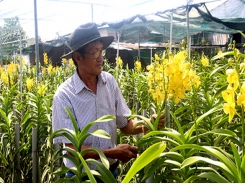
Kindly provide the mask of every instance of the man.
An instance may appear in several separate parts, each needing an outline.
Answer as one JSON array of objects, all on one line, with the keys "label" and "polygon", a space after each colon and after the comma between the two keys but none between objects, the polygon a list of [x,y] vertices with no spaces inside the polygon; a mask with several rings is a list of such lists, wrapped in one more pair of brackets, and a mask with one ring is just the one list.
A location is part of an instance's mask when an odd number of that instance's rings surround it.
[{"label": "man", "polygon": [[[101,149],[110,162],[112,168],[116,168],[119,160],[123,162],[127,162],[131,159],[137,157],[137,147],[126,144],[116,145],[117,127],[125,134],[138,134],[147,129],[145,127],[139,126],[133,128],[137,121],[127,119],[130,115],[130,110],[126,104],[121,92],[115,80],[112,75],[106,72],[102,71],[103,61],[103,50],[107,48],[112,42],[115,39],[111,36],[101,37],[96,25],[93,23],[88,23],[78,27],[70,36],[70,42],[71,52],[62,57],[72,57],[74,63],[77,68],[73,76],[60,85],[54,96],[53,103],[52,123],[53,131],[63,128],[73,129],[72,124],[64,108],[67,107],[71,110],[77,122],[80,129],[90,122],[94,121],[104,115],[112,115],[116,117],[114,121],[96,124],[90,128],[90,133],[98,129],[104,129],[111,137],[111,139],[104,139],[92,136],[89,136],[84,142],[82,149],[93,147]],[[72,144],[68,142],[65,138],[59,137],[54,139],[54,143],[62,143],[66,146],[74,148]],[[84,157],[85,159],[90,158],[99,159],[99,155],[95,152],[88,152]],[[73,166],[69,160],[64,160],[64,164],[69,168]],[[162,125],[164,121],[164,115],[162,115],[159,124]]]}]

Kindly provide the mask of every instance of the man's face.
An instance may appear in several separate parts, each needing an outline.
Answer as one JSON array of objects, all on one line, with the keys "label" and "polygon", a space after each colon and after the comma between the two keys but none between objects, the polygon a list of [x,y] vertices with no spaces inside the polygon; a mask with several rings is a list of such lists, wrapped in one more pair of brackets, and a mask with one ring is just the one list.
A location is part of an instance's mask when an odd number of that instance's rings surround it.
[{"label": "man's face", "polygon": [[82,72],[83,74],[94,75],[98,75],[101,73],[103,64],[103,57],[101,52],[103,51],[103,46],[101,42],[97,41],[97,42],[90,43],[86,48],[85,51],[85,55],[83,58],[82,55],[78,53],[81,56],[79,57],[78,58],[78,63],[77,61],[78,66],[78,70]]}]

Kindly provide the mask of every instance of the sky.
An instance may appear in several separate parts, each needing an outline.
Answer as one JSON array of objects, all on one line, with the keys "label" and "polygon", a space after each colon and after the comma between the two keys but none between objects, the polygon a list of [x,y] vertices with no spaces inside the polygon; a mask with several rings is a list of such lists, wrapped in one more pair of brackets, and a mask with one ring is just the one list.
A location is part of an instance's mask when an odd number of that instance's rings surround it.
[{"label": "sky", "polygon": [[[54,39],[60,36],[71,33],[75,28],[84,23],[92,21],[98,24],[105,22],[116,22],[128,18],[137,14],[145,15],[159,11],[163,11],[186,5],[188,1],[193,4],[205,2],[208,9],[212,9],[226,0],[36,0],[36,6],[38,35],[41,39],[43,41]],[[4,19],[18,16],[21,25],[29,38],[35,38],[35,31],[34,4],[35,0],[0,0],[0,27],[2,27],[4,23]]]}]

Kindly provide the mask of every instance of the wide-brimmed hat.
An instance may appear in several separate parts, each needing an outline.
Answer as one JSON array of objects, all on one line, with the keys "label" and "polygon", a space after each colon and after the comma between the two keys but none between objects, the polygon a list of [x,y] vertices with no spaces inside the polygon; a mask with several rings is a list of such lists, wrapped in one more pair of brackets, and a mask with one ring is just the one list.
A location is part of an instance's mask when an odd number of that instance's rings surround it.
[{"label": "wide-brimmed hat", "polygon": [[75,30],[70,36],[69,39],[69,46],[71,50],[70,52],[62,56],[62,58],[67,58],[71,57],[72,53],[76,51],[80,48],[89,43],[95,41],[101,41],[101,42],[103,45],[103,49],[105,49],[113,42],[114,38],[113,36],[106,36],[102,37],[99,32],[96,24],[94,23],[87,23],[82,25],[81,25],[77,28]]}]

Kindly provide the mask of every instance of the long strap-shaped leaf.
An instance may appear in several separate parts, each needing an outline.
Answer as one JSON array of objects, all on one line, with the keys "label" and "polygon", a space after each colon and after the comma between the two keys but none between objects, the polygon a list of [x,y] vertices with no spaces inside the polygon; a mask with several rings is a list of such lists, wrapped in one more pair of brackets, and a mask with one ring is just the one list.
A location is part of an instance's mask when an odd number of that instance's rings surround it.
[{"label": "long strap-shaped leaf", "polygon": [[111,115],[105,115],[101,117],[94,121],[87,124],[81,131],[81,135],[83,135],[87,133],[90,127],[96,123],[103,122],[107,122],[112,120],[116,118],[115,117]]},{"label": "long strap-shaped leaf", "polygon": [[233,143],[231,141],[231,146],[233,153],[234,159],[236,164],[237,170],[239,177],[240,182],[242,180],[241,175],[241,168],[242,170],[241,165],[241,159],[237,149]]},{"label": "long strap-shaped leaf", "polygon": [[92,173],[91,172],[91,171],[84,159],[81,155],[82,154],[78,154],[79,157],[83,165],[83,167],[84,167],[89,179],[90,179],[91,184],[92,183],[96,183],[96,181]]},{"label": "long strap-shaped leaf", "polygon": [[222,169],[223,170],[224,170],[231,175],[232,175],[232,174],[225,164],[223,162],[212,160],[212,159],[200,156],[191,156],[193,157],[189,157],[183,161],[181,165],[181,169],[185,168],[191,165],[195,164],[199,162],[205,162],[216,166]]},{"label": "long strap-shaped leaf", "polygon": [[208,182],[207,181],[206,179],[210,179],[208,180],[213,181],[217,183],[229,183],[226,179],[217,173],[211,172],[204,172],[198,175],[194,175],[190,176],[187,180],[184,181],[184,183],[192,183],[197,180],[199,181],[197,182],[201,182],[203,181],[200,181],[200,178],[205,178],[205,181],[204,182]]},{"label": "long strap-shaped leaf", "polygon": [[167,145],[163,142],[158,142],[146,149],[135,161],[129,170],[122,182],[123,183],[127,183],[133,178],[136,173],[152,161],[157,158],[158,158],[161,153],[165,150],[166,146]]},{"label": "long strap-shaped leaf", "polygon": [[102,161],[103,164],[108,170],[110,166],[109,162],[107,158],[101,150],[97,148],[88,148],[86,149],[82,151],[81,150],[81,155],[85,155],[86,153],[90,151],[94,151],[98,153],[101,161]]},{"label": "long strap-shaped leaf", "polygon": [[245,154],[242,159],[241,166],[240,165],[241,169],[241,174],[242,182],[245,183]]},{"label": "long strap-shaped leaf", "polygon": [[186,145],[181,145],[174,148],[170,151],[175,151],[181,149],[194,149],[201,150],[213,155],[226,165],[226,166],[229,170],[229,173],[231,173],[233,177],[238,179],[239,178],[236,167],[235,168],[235,163],[233,162],[228,158],[221,152],[214,148],[215,147],[207,146],[201,146],[193,144],[184,144]]},{"label": "long strap-shaped leaf", "polygon": [[222,110],[223,107],[220,105],[221,106],[216,106],[208,111],[202,115],[196,120],[196,124],[192,124],[194,125],[185,133],[185,139],[189,139],[188,140],[191,138],[192,134],[196,127],[196,125],[197,125],[206,117],[211,114],[220,110]]},{"label": "long strap-shaped leaf", "polygon": [[184,140],[181,139],[181,134],[175,130],[174,129],[166,128],[165,129],[167,130],[157,131],[152,131],[143,136],[141,139],[145,139],[151,136],[161,135],[163,136],[167,136],[171,137],[180,144],[184,144]]},{"label": "long strap-shaped leaf", "polygon": [[100,176],[98,176],[100,179],[106,183],[115,183],[117,182],[115,178],[109,169],[106,168],[105,165],[100,162],[96,161],[98,160],[91,159],[87,159],[86,161],[87,163],[95,165],[100,174]]},{"label": "long strap-shaped leaf", "polygon": [[79,132],[79,128],[74,117],[69,108],[65,107],[65,111],[66,111],[69,117],[72,122],[75,132],[77,135]]}]

